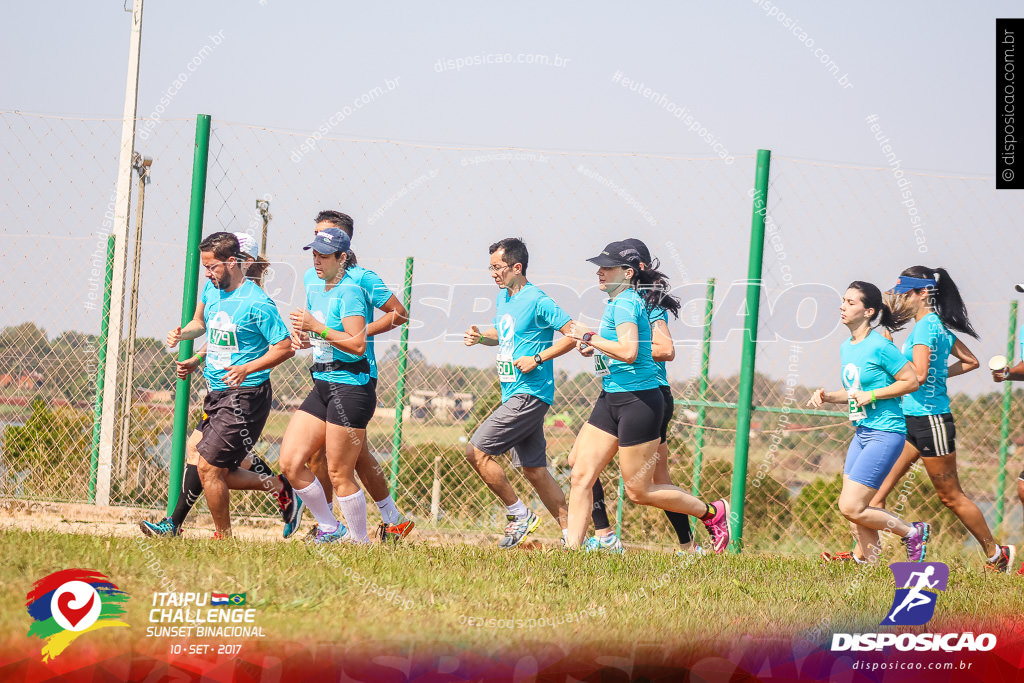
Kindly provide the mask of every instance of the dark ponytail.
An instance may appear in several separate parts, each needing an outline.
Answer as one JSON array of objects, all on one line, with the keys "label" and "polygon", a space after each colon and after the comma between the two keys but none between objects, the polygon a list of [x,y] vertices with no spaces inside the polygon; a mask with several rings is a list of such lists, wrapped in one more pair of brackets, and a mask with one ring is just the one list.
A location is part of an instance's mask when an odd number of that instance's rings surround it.
[{"label": "dark ponytail", "polygon": [[936,281],[936,285],[932,294],[932,305],[941,321],[947,329],[962,333],[978,339],[978,335],[969,319],[965,304],[955,283],[944,268],[930,268],[923,266],[914,266],[903,271],[900,275],[924,279],[931,279]]},{"label": "dark ponytail", "polygon": [[874,326],[877,319],[877,326],[883,327],[892,332],[898,331],[904,327],[911,317],[905,312],[894,312],[883,300],[882,294],[878,287],[871,283],[863,281],[855,281],[848,284],[848,289],[860,291],[862,304],[867,308],[877,311],[868,322]]},{"label": "dark ponytail", "polygon": [[[643,299],[648,312],[655,308],[661,308],[672,313],[674,317],[678,319],[681,306],[679,298],[670,294],[671,289],[667,277],[659,271],[644,264],[644,268],[633,268],[634,275],[630,282],[632,286]],[[652,265],[658,266],[656,259]]]}]

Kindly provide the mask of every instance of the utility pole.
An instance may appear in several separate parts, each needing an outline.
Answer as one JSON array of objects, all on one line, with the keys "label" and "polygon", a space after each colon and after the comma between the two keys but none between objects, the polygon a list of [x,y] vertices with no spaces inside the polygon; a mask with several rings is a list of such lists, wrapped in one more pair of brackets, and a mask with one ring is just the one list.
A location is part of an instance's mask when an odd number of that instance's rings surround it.
[{"label": "utility pole", "polygon": [[[107,266],[115,273],[123,274],[125,270],[131,187],[131,182],[137,103],[143,9],[144,0],[134,0],[132,18],[128,68],[116,191],[114,224],[111,236],[113,240],[113,262]],[[95,504],[105,506],[110,505],[110,487],[115,425],[117,414],[118,372],[124,301],[124,277],[111,277],[110,282],[109,336],[107,342],[105,367],[100,370],[104,373]]]}]

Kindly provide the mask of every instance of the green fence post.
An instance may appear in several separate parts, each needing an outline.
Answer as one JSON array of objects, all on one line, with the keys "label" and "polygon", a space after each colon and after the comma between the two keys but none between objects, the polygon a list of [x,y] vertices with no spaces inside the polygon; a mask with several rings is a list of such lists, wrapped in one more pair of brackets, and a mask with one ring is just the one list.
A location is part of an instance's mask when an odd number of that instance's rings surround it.
[{"label": "green fence post", "polygon": [[712,323],[715,282],[715,278],[709,278],[707,283],[703,330],[702,349],[702,356],[698,397],[699,401],[697,423],[695,431],[695,455],[693,473],[692,494],[699,497],[703,459],[704,435],[704,428],[706,417],[706,401],[709,382],[709,361],[711,346],[711,327]]},{"label": "green fence post", "polygon": [[[1010,414],[1012,402],[1012,383],[1006,380],[1003,387],[1003,397],[999,462],[999,469],[997,487],[995,527],[997,535],[1001,533],[1001,527],[1004,519],[1005,505],[1006,467],[1008,456],[1010,424]],[[1017,301],[1010,301],[1010,310],[1007,349],[1007,364],[1013,365],[1012,361],[1015,349],[1017,318]]]},{"label": "green fence post", "polygon": [[[396,497],[400,459],[400,452],[402,441],[402,430],[405,399],[405,385],[408,351],[409,323],[405,322],[402,326],[400,337],[396,387],[394,430],[393,432],[390,486],[390,496]],[[405,275],[403,299],[405,307],[411,318],[411,294],[413,274],[414,260],[411,256],[406,258],[405,267]]]},{"label": "green fence post", "polygon": [[732,514],[730,521],[731,542],[730,552],[737,553],[741,551],[745,500],[750,425],[753,406],[752,400],[755,371],[757,331],[759,314],[767,195],[771,154],[769,150],[758,150],[757,155],[748,269],[745,323],[737,415],[736,440],[731,497]]},{"label": "green fence post", "polygon": [[[211,121],[211,116],[199,114],[196,119],[196,130],[189,221],[186,251],[181,323],[183,328],[194,316],[198,291],[199,267],[199,255],[198,250],[203,227]],[[190,381],[188,377],[176,381],[174,417],[167,510],[169,517],[175,508],[182,484],[189,413]],[[193,354],[193,340],[184,340],[179,343],[178,361],[187,360]]]},{"label": "green fence post", "polygon": [[99,449],[102,426],[102,410],[111,302],[111,293],[113,281],[113,266],[115,246],[115,238],[112,233],[108,238],[107,243],[104,290],[101,314],[101,326],[98,340],[96,390],[94,405],[94,418],[91,448],[90,471],[88,490],[88,498],[90,503],[95,503],[95,499],[99,457]]}]

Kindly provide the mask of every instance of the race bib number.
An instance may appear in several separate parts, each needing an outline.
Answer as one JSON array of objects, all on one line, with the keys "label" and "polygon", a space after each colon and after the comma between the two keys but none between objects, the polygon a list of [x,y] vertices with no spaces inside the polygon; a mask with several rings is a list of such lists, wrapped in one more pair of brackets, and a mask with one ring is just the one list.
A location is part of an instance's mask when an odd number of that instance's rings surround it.
[{"label": "race bib number", "polygon": [[595,352],[594,357],[594,375],[601,377],[607,376],[611,373],[607,363],[607,356],[599,352]]},{"label": "race bib number", "polygon": [[516,381],[515,368],[512,361],[512,356],[500,354],[496,358],[496,366],[500,382],[512,382]]},{"label": "race bib number", "polygon": [[310,340],[312,347],[312,354],[314,363],[327,363],[332,362],[333,358],[332,346],[329,342],[316,335],[310,334]]},{"label": "race bib number", "polygon": [[[238,351],[237,325],[221,319],[215,319],[211,324],[208,330],[207,362],[213,369],[223,370],[232,364],[232,355]],[[222,317],[218,314],[217,318]]]}]

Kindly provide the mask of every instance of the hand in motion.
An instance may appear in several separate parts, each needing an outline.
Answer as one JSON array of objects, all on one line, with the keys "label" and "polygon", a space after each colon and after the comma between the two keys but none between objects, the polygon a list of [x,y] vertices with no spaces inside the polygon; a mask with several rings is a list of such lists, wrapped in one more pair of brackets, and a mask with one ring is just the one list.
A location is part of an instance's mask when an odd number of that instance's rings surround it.
[{"label": "hand in motion", "polygon": [[825,390],[820,388],[813,392],[810,398],[807,402],[806,406],[816,408],[822,406],[826,401]]},{"label": "hand in motion", "polygon": [[477,326],[474,325],[464,332],[464,344],[467,346],[472,346],[481,342],[482,334]]},{"label": "hand in motion", "polygon": [[166,339],[166,343],[168,347],[172,349],[177,346],[177,345],[181,339],[182,328],[179,326],[168,332]]}]

